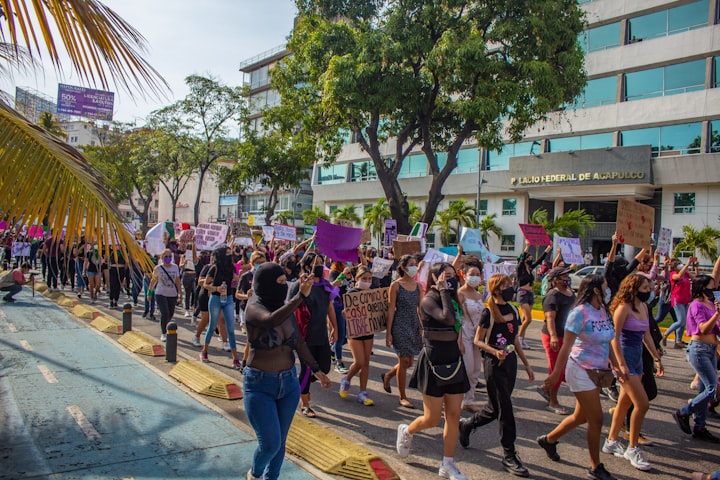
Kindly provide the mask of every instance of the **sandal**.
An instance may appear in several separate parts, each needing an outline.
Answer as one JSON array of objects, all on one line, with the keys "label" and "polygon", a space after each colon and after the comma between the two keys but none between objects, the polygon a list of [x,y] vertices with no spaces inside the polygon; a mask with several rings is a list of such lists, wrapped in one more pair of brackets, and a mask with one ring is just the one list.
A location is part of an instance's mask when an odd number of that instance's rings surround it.
[{"label": "sandal", "polygon": [[551,406],[549,405],[545,408],[549,411],[558,415],[568,415],[571,413],[570,410],[563,406]]},{"label": "sandal", "polygon": [[541,387],[537,387],[536,390],[536,392],[548,402],[550,402],[550,398],[548,393]]},{"label": "sandal", "polygon": [[385,379],[385,373],[382,373],[381,375],[381,379],[383,384],[383,388],[386,393],[392,393],[391,388],[386,382]]},{"label": "sandal", "polygon": [[311,407],[303,407],[301,411],[304,416],[308,418],[317,418],[317,415]]},{"label": "sandal", "polygon": [[400,406],[410,409],[414,409],[415,407],[409,400],[405,399],[400,399],[399,404],[400,402]]}]

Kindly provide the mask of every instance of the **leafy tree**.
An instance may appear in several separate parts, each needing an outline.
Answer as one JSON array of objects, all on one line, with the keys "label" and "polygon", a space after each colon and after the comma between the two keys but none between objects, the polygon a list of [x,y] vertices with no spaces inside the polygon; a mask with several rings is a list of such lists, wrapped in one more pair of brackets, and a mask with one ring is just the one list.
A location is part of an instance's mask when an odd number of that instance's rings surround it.
[{"label": "leafy tree", "polygon": [[421,220],[423,213],[419,206],[413,202],[408,202],[409,223],[413,225]]},{"label": "leafy tree", "polygon": [[330,221],[330,217],[316,205],[311,208],[313,209],[307,209],[302,211],[302,215],[303,219],[305,225],[317,225],[319,219]]},{"label": "leafy tree", "polygon": [[355,210],[356,208],[354,204],[341,208],[339,208],[332,212],[332,218],[335,220],[346,220],[350,221],[354,224],[360,223],[361,221]]},{"label": "leafy tree", "polygon": [[294,218],[292,210],[284,210],[279,212],[274,215],[274,220],[276,223],[290,225],[291,223],[294,224]]},{"label": "leafy tree", "polygon": [[683,236],[683,240],[676,244],[673,252],[674,256],[679,256],[681,251],[690,251],[696,254],[698,253],[711,261],[717,258],[718,254],[717,240],[720,239],[720,230],[713,228],[709,226],[705,226],[699,230],[690,225],[686,225],[682,227]]},{"label": "leafy tree", "polygon": [[[32,125],[4,102],[0,102],[0,135],[3,139],[0,161],[0,210],[5,218],[30,223],[45,217],[56,236],[67,225],[66,242],[71,244],[80,233],[81,226],[103,246],[111,243],[116,232],[124,252],[149,266],[149,259],[122,225],[122,221],[112,197],[105,188],[107,182],[78,151],[64,144],[45,131]],[[62,68],[61,59],[68,58],[67,63],[81,80],[105,89],[109,88],[108,78],[112,78],[115,84],[131,92],[158,94],[166,90],[167,84],[139,53],[144,47],[144,38],[112,10],[96,0],[65,0],[61,2],[4,1],[0,2],[2,12],[0,19],[3,35],[0,41],[0,56],[3,60],[0,74],[7,75],[14,71],[37,67],[35,60],[43,54],[50,59],[58,70]]]},{"label": "leafy tree", "polygon": [[198,187],[194,204],[194,224],[200,223],[199,212],[204,180],[208,173],[221,162],[233,162],[237,159],[238,149],[238,142],[231,138],[231,128],[238,126],[240,120],[246,117],[247,110],[243,88],[225,86],[215,79],[196,75],[191,75],[184,79],[190,90],[185,98],[171,105],[154,112],[155,127],[169,133],[169,138],[175,141],[178,149],[183,150],[188,161],[194,164],[198,182]]},{"label": "leafy tree", "polygon": [[40,113],[39,118],[38,125],[52,135],[63,141],[67,140],[67,134],[62,128],[57,121],[56,117],[49,111],[45,111]]},{"label": "leafy tree", "polygon": [[473,205],[468,205],[465,198],[451,203],[447,210],[438,212],[435,218],[433,225],[439,227],[441,236],[441,241],[445,246],[458,241],[461,228],[466,227],[474,228],[476,225],[476,210]]},{"label": "leafy tree", "polygon": [[503,229],[496,223],[497,213],[493,213],[485,216],[480,220],[478,227],[480,231],[482,240],[485,245],[488,246],[489,234],[493,234],[499,241],[503,234]]},{"label": "leafy tree", "polygon": [[380,198],[375,204],[365,208],[363,217],[364,223],[364,228],[370,230],[371,234],[375,236],[378,244],[380,244],[380,238],[384,233],[385,225],[385,221],[391,217],[391,213],[385,199]]},{"label": "leafy tree", "polygon": [[590,214],[586,213],[584,209],[574,210],[570,210],[552,220],[548,220],[548,211],[544,208],[539,208],[532,213],[529,218],[529,223],[543,225],[547,233],[551,238],[556,234],[563,237],[585,236],[586,232],[594,227],[594,216]]},{"label": "leafy tree", "polygon": [[[586,81],[582,52],[576,38],[583,28],[583,13],[574,0],[531,0],[520,2],[493,0],[482,2],[435,0],[364,1],[332,0],[297,0],[298,18],[287,47],[292,54],[273,73],[272,84],[281,94],[283,103],[303,115],[298,121],[315,141],[321,162],[332,163],[342,147],[342,133],[350,130],[372,161],[400,232],[410,232],[408,203],[397,177],[408,154],[419,147],[427,159],[432,180],[422,221],[431,224],[443,196],[443,185],[457,165],[457,154],[466,139],[474,137],[482,148],[501,149],[504,135],[517,142],[525,129],[579,95]],[[395,138],[392,160],[383,157],[381,146],[390,138]],[[438,153],[445,153],[445,164],[438,162]]]},{"label": "leafy tree", "polygon": [[130,129],[130,125],[118,124],[106,138],[104,145],[86,146],[84,150],[91,164],[104,174],[109,182],[109,189],[117,202],[128,201],[132,211],[140,218],[142,235],[147,232],[149,224],[149,211],[157,192],[157,185],[160,175],[158,165],[152,157],[148,155],[146,131]]}]

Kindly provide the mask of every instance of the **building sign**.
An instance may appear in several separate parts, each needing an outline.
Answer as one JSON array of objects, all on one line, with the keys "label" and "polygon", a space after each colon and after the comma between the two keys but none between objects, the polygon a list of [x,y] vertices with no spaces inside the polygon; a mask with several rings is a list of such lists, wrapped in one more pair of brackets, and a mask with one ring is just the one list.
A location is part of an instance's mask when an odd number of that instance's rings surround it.
[{"label": "building sign", "polygon": [[510,161],[510,186],[519,189],[553,186],[563,187],[570,186],[621,184],[652,184],[651,150],[648,145],[638,147],[616,147],[609,149],[597,149],[572,152],[545,153],[538,156],[513,157]]},{"label": "building sign", "polygon": [[114,101],[114,93],[110,92],[63,84],[58,84],[57,112],[60,113],[74,115],[108,121],[112,121]]}]

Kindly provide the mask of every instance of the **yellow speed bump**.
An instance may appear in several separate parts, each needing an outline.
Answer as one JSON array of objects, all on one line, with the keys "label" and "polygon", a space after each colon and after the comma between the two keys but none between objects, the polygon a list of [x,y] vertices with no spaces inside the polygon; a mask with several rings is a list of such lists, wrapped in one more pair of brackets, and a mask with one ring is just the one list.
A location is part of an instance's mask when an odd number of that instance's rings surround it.
[{"label": "yellow speed bump", "polygon": [[56,300],[57,304],[64,307],[73,307],[79,303],[76,299],[71,298],[64,295],[60,295]]},{"label": "yellow speed bump", "polygon": [[304,459],[326,473],[340,475],[348,478],[360,480],[392,480],[400,478],[380,457],[366,449],[321,426],[296,414],[289,432],[286,445],[288,451]]},{"label": "yellow speed bump", "polygon": [[122,334],[122,323],[115,319],[104,315],[100,315],[89,324],[98,330],[105,333],[118,334]]},{"label": "yellow speed bump", "polygon": [[86,319],[91,320],[101,315],[101,312],[95,309],[85,305],[79,304],[72,308],[72,314],[78,317]]},{"label": "yellow speed bump", "polygon": [[165,356],[164,347],[157,343],[150,337],[140,332],[134,331],[130,331],[125,333],[119,338],[118,342],[134,353],[136,353],[151,356]]},{"label": "yellow speed bump", "polygon": [[198,393],[230,400],[238,400],[243,398],[242,389],[231,379],[197,362],[185,360],[179,362],[170,370],[169,375]]},{"label": "yellow speed bump", "polygon": [[47,285],[45,283],[41,283],[36,281],[34,287],[35,291],[42,294],[43,293],[47,291],[48,289]]},{"label": "yellow speed bump", "polygon": [[44,295],[49,298],[54,299],[60,298],[60,297],[65,295],[61,292],[57,291],[52,291],[48,289],[42,293]]}]

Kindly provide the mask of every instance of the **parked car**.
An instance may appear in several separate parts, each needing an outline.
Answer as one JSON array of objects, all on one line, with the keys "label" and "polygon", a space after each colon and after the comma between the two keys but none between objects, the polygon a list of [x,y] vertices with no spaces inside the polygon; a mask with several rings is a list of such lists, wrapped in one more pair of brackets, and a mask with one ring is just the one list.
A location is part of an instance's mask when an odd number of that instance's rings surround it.
[{"label": "parked car", "polygon": [[604,275],[605,266],[600,265],[598,266],[587,266],[582,268],[576,272],[569,275],[571,283],[571,290],[577,291],[579,287],[581,282],[586,275],[595,274]]}]

